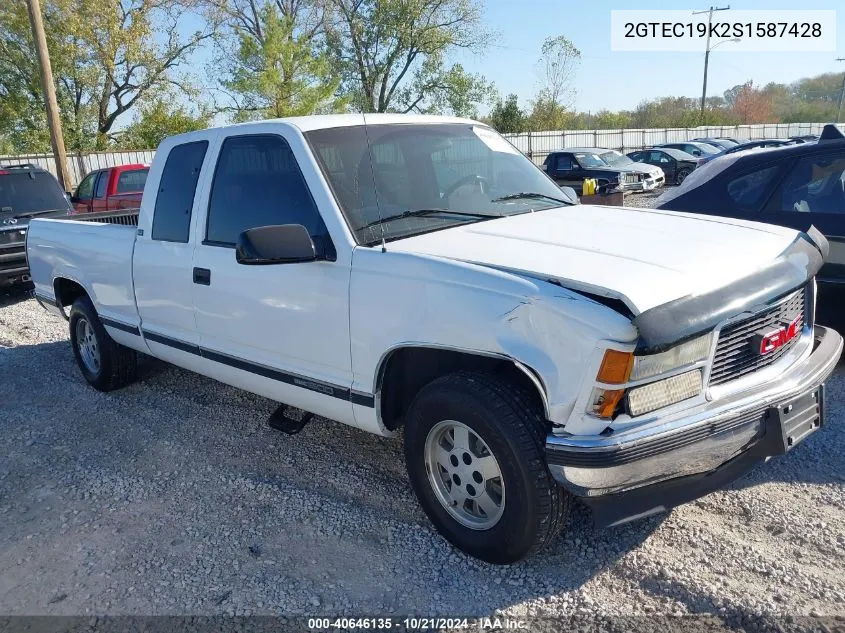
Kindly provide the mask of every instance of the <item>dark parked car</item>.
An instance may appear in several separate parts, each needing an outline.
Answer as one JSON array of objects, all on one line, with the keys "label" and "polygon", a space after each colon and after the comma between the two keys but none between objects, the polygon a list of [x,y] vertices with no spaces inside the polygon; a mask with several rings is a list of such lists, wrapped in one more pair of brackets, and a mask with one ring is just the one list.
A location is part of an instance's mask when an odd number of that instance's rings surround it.
[{"label": "dark parked car", "polygon": [[797,142],[789,139],[761,139],[742,143],[718,153],[703,157],[699,164],[702,165],[712,160],[717,157],[751,149],[764,148],[779,147],[796,143]]},{"label": "dark parked car", "polygon": [[573,148],[550,152],[543,164],[543,168],[550,177],[559,185],[572,187],[579,195],[583,195],[583,181],[588,178],[596,179],[599,189],[605,192],[634,190],[642,188],[641,181],[643,174],[630,170],[611,166],[600,157],[595,148]]},{"label": "dark parked car", "polygon": [[655,148],[667,148],[676,149],[687,153],[695,157],[699,157],[714,156],[718,154],[723,150],[708,144],[692,141],[687,141],[683,142],[673,142],[654,145]]},{"label": "dark parked car", "polygon": [[634,161],[646,163],[660,167],[663,171],[667,182],[681,184],[696,168],[698,164],[697,158],[680,150],[669,148],[652,148],[644,150],[637,151],[626,154]]},{"label": "dark parked car", "polygon": [[55,177],[47,171],[36,166],[26,165],[0,166],[0,288],[30,284],[30,279],[25,250],[26,227],[32,217],[54,214],[63,216],[71,211],[71,205],[67,195],[61,188]]},{"label": "dark parked car", "polygon": [[676,190],[666,192],[658,201],[658,208],[745,219],[781,225],[805,231],[812,225],[824,234],[830,242],[830,254],[818,277],[819,281],[845,283],[845,134],[835,125],[827,125],[818,143],[805,143],[751,152],[739,152],[705,165]]}]

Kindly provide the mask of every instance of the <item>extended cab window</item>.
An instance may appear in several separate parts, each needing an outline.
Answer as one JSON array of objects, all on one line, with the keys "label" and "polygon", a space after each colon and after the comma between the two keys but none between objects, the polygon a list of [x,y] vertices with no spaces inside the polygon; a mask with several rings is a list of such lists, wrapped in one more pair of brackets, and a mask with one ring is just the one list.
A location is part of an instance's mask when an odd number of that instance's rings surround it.
[{"label": "extended cab window", "polygon": [[210,197],[206,235],[207,242],[217,245],[234,245],[243,231],[252,228],[271,225],[298,224],[305,226],[317,244],[326,231],[292,151],[284,139],[274,135],[233,136],[225,140],[220,151]]},{"label": "extended cab window", "polygon": [[189,238],[191,215],[196,188],[201,168],[208,145],[207,140],[173,146],[167,157],[157,192],[152,229],[152,239],[156,240],[186,243]]},{"label": "extended cab window", "polygon": [[119,176],[116,191],[118,194],[143,191],[146,181],[148,173],[148,168],[143,169],[122,171]]}]

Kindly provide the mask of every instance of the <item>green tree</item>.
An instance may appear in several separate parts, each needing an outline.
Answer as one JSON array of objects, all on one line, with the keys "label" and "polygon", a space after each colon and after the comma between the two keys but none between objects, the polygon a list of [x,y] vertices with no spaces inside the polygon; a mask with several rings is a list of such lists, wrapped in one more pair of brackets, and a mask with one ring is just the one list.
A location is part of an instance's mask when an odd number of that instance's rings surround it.
[{"label": "green tree", "polygon": [[352,106],[364,112],[429,112],[444,110],[459,113],[472,113],[476,102],[485,100],[492,88],[481,76],[468,73],[458,64],[448,65],[448,54],[461,49],[481,50],[488,37],[481,27],[481,7],[477,0],[328,0],[337,17],[328,30],[328,41],[333,52],[335,63],[343,78],[343,90],[349,97]]},{"label": "green tree", "polygon": [[120,146],[127,149],[147,150],[157,148],[161,141],[168,136],[204,129],[210,125],[211,119],[211,113],[206,109],[201,110],[198,114],[192,114],[184,106],[174,105],[172,99],[159,98],[141,107],[137,118],[118,135],[117,139]]},{"label": "green tree", "polygon": [[499,100],[491,111],[489,118],[490,125],[495,129],[501,133],[518,133],[528,130],[528,119],[525,113],[518,105],[518,97],[514,94],[510,94],[504,101]]},{"label": "green tree", "polygon": [[316,0],[277,0],[260,3],[253,1],[246,3],[235,0],[225,0],[216,6],[224,12],[230,32],[236,42],[234,49],[225,55],[223,85],[234,103],[231,108],[237,120],[305,115],[337,110],[344,104],[335,97],[340,81],[324,44],[324,14]]},{"label": "green tree", "polygon": [[[105,147],[118,119],[161,91],[175,87],[182,90],[189,88],[189,77],[179,71],[192,53],[214,31],[214,21],[209,19],[200,30],[188,31],[187,23],[194,11],[194,0],[44,0],[43,7],[45,26],[65,135],[65,143],[70,151]],[[14,100],[4,100],[4,107],[11,110],[4,125],[32,149],[43,145],[46,137],[43,96],[25,2],[0,2],[0,94],[15,94]]]}]

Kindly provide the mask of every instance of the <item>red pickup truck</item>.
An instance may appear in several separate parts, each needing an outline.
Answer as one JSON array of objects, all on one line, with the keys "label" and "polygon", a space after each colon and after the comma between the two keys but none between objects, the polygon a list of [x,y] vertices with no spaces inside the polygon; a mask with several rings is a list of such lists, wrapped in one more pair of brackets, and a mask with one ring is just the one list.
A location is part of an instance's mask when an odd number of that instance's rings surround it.
[{"label": "red pickup truck", "polygon": [[90,172],[81,182],[71,198],[74,214],[107,211],[122,209],[135,209],[140,207],[142,194],[149,169],[149,165],[143,164],[129,164],[101,169]]}]

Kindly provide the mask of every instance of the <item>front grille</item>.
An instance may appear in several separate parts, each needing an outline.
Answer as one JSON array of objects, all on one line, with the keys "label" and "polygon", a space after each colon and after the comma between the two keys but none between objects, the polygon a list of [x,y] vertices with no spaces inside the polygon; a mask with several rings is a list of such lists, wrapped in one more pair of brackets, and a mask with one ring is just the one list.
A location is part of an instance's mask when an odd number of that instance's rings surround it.
[{"label": "front grille", "polygon": [[722,384],[744,376],[774,363],[790,350],[799,340],[798,335],[780,347],[765,355],[760,355],[753,349],[752,340],[757,332],[767,333],[777,329],[799,318],[799,331],[804,327],[806,311],[805,289],[803,288],[783,298],[773,305],[746,319],[730,324],[720,331],[709,382],[710,385]]},{"label": "front grille", "polygon": [[0,232],[0,244],[10,244],[19,242],[23,244],[25,237],[25,229],[15,229]]}]

